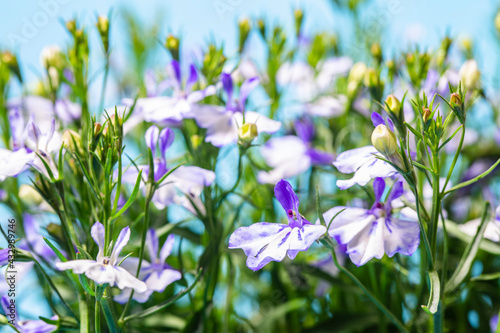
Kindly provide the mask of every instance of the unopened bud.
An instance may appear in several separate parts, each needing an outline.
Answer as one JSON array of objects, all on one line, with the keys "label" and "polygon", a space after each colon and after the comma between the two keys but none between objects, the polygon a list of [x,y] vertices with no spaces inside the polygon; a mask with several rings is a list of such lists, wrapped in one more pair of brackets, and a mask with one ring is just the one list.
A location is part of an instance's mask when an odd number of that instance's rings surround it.
[{"label": "unopened bud", "polygon": [[166,40],[165,45],[165,46],[167,49],[171,54],[173,59],[179,61],[179,54],[180,40],[174,36],[173,35],[169,35]]},{"label": "unopened bud", "polygon": [[263,19],[258,19],[257,22],[257,27],[261,35],[265,40],[266,37],[266,27],[265,23]]},{"label": "unopened bud", "polygon": [[81,138],[79,134],[73,130],[69,130],[64,131],[62,138],[63,143],[66,148],[68,148],[73,151],[77,149],[77,146],[79,146],[81,142]]},{"label": "unopened bud", "polygon": [[367,69],[366,65],[362,62],[356,62],[352,67],[349,73],[348,80],[348,82],[353,82],[358,83],[362,81],[364,76]]},{"label": "unopened bud", "polygon": [[468,88],[474,88],[478,85],[480,78],[480,74],[476,61],[473,59],[469,59],[463,63],[459,71],[459,74],[464,85]]},{"label": "unopened bud", "polygon": [[373,68],[369,68],[365,73],[364,79],[364,83],[366,87],[372,88],[377,86],[379,84],[379,80],[378,75],[375,69]]},{"label": "unopened bud", "polygon": [[394,133],[385,125],[378,125],[374,130],[371,137],[372,144],[383,156],[389,157],[396,153],[398,147],[396,137]]},{"label": "unopened bud", "polygon": [[40,55],[40,60],[43,66],[47,69],[51,67],[58,69],[62,69],[64,65],[64,55],[61,49],[58,45],[52,45],[43,48]]},{"label": "unopened bud", "polygon": [[103,16],[98,16],[96,26],[102,36],[103,33],[107,35],[109,30],[109,21],[107,17]]},{"label": "unopened bud", "polygon": [[238,131],[239,141],[244,144],[250,144],[258,135],[257,127],[255,123],[245,123],[240,127]]},{"label": "unopened bud", "polygon": [[202,141],[202,137],[198,135],[194,134],[196,135],[191,136],[190,141],[191,139],[191,144],[194,150],[195,148],[195,150],[201,145]]},{"label": "unopened bud", "polygon": [[430,109],[426,108],[423,108],[422,116],[423,118],[424,123],[428,121],[430,119],[431,113]]},{"label": "unopened bud", "polygon": [[376,42],[372,44],[370,48],[370,52],[375,59],[379,62],[382,60],[382,51],[379,43],[377,42]]},{"label": "unopened bud", "polygon": [[450,104],[453,106],[459,106],[459,108],[462,104],[462,101],[460,95],[457,93],[452,93],[450,97]]},{"label": "unopened bud", "polygon": [[239,30],[239,49],[241,53],[242,51],[245,43],[247,39],[250,32],[251,28],[250,22],[248,18],[243,18],[238,22]]},{"label": "unopened bud", "polygon": [[390,109],[388,110],[396,115],[399,115],[400,113],[400,109],[401,105],[399,100],[393,95],[392,94],[388,96],[385,101]]},{"label": "unopened bud", "polygon": [[102,125],[100,122],[95,122],[97,123],[94,123],[94,131],[93,133],[94,137],[97,137],[100,133],[101,135]]},{"label": "unopened bud", "polygon": [[303,10],[299,9],[295,9],[294,12],[295,24],[296,32],[296,36],[299,36],[303,22],[304,15]]},{"label": "unopened bud", "polygon": [[495,15],[494,24],[496,29],[499,34],[500,34],[500,11],[498,11],[496,17]]},{"label": "unopened bud", "polygon": [[70,20],[66,22],[66,27],[68,31],[72,34],[74,34],[76,31],[76,21],[74,20]]},{"label": "unopened bud", "polygon": [[0,60],[7,65],[7,66],[10,70],[12,72],[18,77],[19,81],[23,82],[22,81],[22,79],[20,69],[17,58],[14,54],[9,51],[5,51],[1,53],[1,55]]},{"label": "unopened bud", "polygon": [[31,186],[26,184],[22,184],[19,188],[19,198],[28,206],[36,206],[40,205],[43,201],[43,199],[39,192],[36,190]]}]

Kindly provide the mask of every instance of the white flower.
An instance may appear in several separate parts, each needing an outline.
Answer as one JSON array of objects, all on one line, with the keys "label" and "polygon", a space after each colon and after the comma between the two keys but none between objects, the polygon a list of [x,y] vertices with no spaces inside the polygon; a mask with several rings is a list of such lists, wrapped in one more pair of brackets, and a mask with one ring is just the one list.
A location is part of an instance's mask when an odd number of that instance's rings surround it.
[{"label": "white flower", "polygon": [[84,274],[90,279],[101,285],[108,283],[111,287],[116,285],[119,289],[131,288],[140,293],[145,292],[147,288],[146,284],[132,275],[122,267],[117,266],[119,254],[123,248],[128,242],[130,238],[130,231],[129,227],[122,229],[114,246],[110,258],[104,255],[105,232],[104,227],[100,222],[96,222],[91,229],[91,233],[92,237],[98,246],[99,250],[96,260],[74,260],[56,263],[56,268],[60,270],[72,269],[74,274]]}]

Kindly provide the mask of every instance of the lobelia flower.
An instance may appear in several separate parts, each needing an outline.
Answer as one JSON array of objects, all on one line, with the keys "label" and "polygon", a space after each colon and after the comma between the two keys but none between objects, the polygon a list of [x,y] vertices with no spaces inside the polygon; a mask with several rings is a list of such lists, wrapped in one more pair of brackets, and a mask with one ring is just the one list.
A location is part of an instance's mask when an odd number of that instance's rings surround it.
[{"label": "lobelia flower", "polygon": [[[202,90],[192,91],[192,87],[198,80],[198,75],[195,66],[191,63],[188,77],[184,87],[179,62],[173,59],[170,65],[172,74],[172,78],[162,81],[156,87],[151,74],[145,78],[148,97],[137,99],[135,106],[136,112],[141,113],[146,121],[158,123],[168,123],[172,121],[180,121],[185,118],[192,118],[191,112],[194,105],[206,97],[216,93],[216,89],[213,85]],[[168,88],[173,88],[172,96],[160,96],[159,94]],[[134,105],[134,101],[130,99],[125,99],[124,103],[128,106]]]},{"label": "lobelia flower", "polygon": [[[49,333],[54,332],[59,328],[55,325],[49,324],[41,320],[32,320],[20,321],[18,317],[16,308],[12,306],[11,299],[7,295],[3,295],[0,301],[1,302],[1,306],[7,317],[9,321],[14,321],[16,329],[21,333]],[[59,320],[59,316],[55,315],[50,318],[52,320]]]},{"label": "lobelia flower", "polygon": [[[367,147],[356,148],[339,154],[333,164],[341,173],[354,173],[354,175],[351,179],[345,180],[337,180],[337,186],[341,189],[346,189],[351,187],[356,184],[363,186],[367,184],[372,179],[379,177],[384,178],[391,177],[397,174],[397,172],[391,165],[384,161],[377,158],[376,156],[383,157],[374,146],[365,146]],[[374,112],[372,115],[372,121],[375,127],[382,124],[386,124],[383,119],[379,114]],[[394,132],[394,126],[389,117],[387,120],[387,126]]]},{"label": "lobelia flower", "polygon": [[[182,276],[180,272],[171,268],[166,262],[167,257],[169,256],[173,248],[175,238],[173,234],[169,235],[161,249],[159,249],[159,240],[155,230],[151,228],[147,234],[146,243],[150,258],[150,262],[143,260],[139,277],[147,285],[147,290],[142,293],[134,293],[133,298],[138,302],[143,303],[147,301],[151,295],[155,291],[160,293],[164,291],[168,285],[182,278]],[[124,266],[128,271],[135,274],[139,262],[139,258],[130,258]],[[125,289],[121,294],[114,297],[114,300],[120,303],[124,303],[128,301],[132,289]]]},{"label": "lobelia flower", "polygon": [[[152,200],[155,205],[158,209],[162,209],[171,204],[178,204],[183,206],[194,214],[196,214],[197,210],[204,214],[204,206],[200,197],[204,187],[211,185],[215,179],[215,172],[195,166],[181,166],[170,174],[161,186],[156,190]],[[166,152],[173,142],[175,137],[173,130],[169,128],[165,128],[160,131],[157,127],[153,125],[146,131],[145,138],[147,146],[151,149],[155,161],[154,180],[159,181],[169,170],[166,159]],[[143,180],[147,181],[149,170],[149,165],[140,165],[136,167],[131,167],[122,174],[122,181],[133,184],[137,181],[139,170],[143,170]],[[160,154],[158,157],[156,148],[159,148]]]},{"label": "lobelia flower", "polygon": [[[495,218],[488,221],[484,232],[483,237],[490,240],[494,242],[500,242],[500,206],[498,206],[495,211]],[[482,219],[478,218],[467,222],[458,226],[460,230],[470,236],[474,237],[476,234],[481,221]]]},{"label": "lobelia flower", "polygon": [[281,179],[289,178],[300,174],[306,171],[313,165],[329,165],[335,157],[331,154],[310,147],[315,134],[313,121],[309,118],[304,118],[295,122],[295,129],[298,136],[291,135],[268,140],[261,148],[261,152],[267,164],[273,168],[271,171],[260,171],[257,176],[259,183],[268,183],[275,184]]},{"label": "lobelia flower", "polygon": [[104,226],[100,222],[96,222],[91,229],[91,234],[99,249],[96,260],[82,259],[56,263],[55,265],[57,269],[62,270],[72,269],[74,274],[84,274],[90,279],[100,285],[107,284],[111,286],[116,286],[120,289],[131,288],[138,292],[145,292],[147,288],[146,284],[135,277],[123,268],[117,265],[119,254],[130,239],[130,228],[126,227],[122,229],[114,246],[110,257],[105,256],[104,250],[105,234]]},{"label": "lobelia flower", "polygon": [[[392,211],[392,201],[400,197],[403,193],[403,181],[396,181],[384,204],[381,200],[385,189],[385,182],[383,178],[375,178],[373,185],[375,196],[375,204],[369,209],[346,207],[336,207],[329,210],[323,215],[327,224],[338,212],[339,214],[331,223],[328,233],[331,237],[336,239],[340,244],[348,246],[346,253],[357,267],[363,265],[373,258],[381,259],[386,254],[390,257],[397,253],[411,256],[418,247],[420,240],[420,232],[417,220],[410,214],[405,215],[403,210],[397,218]],[[315,223],[319,224],[319,220]]]},{"label": "lobelia flower", "polygon": [[40,96],[32,95],[21,98],[17,98],[11,99],[7,102],[7,106],[10,112],[17,110],[17,111],[24,110],[30,117],[34,116],[37,124],[50,123],[55,116],[65,124],[69,124],[81,118],[81,106],[66,99],[57,99],[54,104],[50,99]]},{"label": "lobelia flower", "polygon": [[227,95],[226,107],[211,105],[197,105],[192,111],[193,116],[198,126],[207,129],[205,141],[211,143],[218,148],[238,141],[238,128],[242,127],[244,123],[254,123],[257,127],[258,134],[263,132],[273,134],[281,128],[281,123],[270,119],[256,112],[249,111],[245,111],[245,106],[246,100],[250,92],[258,86],[259,82],[258,78],[253,78],[245,81],[241,86],[239,96],[239,100],[233,100],[233,82],[229,73],[222,73],[221,76],[223,87]]},{"label": "lobelia flower", "polygon": [[275,185],[275,196],[278,200],[288,216],[288,224],[283,224],[263,222],[256,223],[246,227],[241,227],[234,231],[229,240],[229,249],[241,248],[248,257],[246,263],[249,268],[255,271],[260,269],[271,261],[282,261],[288,253],[289,258],[293,260],[300,251],[306,251],[312,244],[316,240],[326,232],[326,227],[321,225],[314,225],[299,214],[299,201],[297,196],[289,183],[284,180],[282,180]]}]

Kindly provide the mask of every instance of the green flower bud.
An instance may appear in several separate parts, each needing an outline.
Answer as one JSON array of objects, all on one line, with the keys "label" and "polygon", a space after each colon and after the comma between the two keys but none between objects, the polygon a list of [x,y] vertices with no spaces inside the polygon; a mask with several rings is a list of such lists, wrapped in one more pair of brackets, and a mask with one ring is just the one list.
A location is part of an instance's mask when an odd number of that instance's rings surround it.
[{"label": "green flower bud", "polygon": [[172,35],[169,35],[166,40],[165,45],[165,46],[167,49],[171,54],[173,59],[179,61],[179,54],[180,40]]},{"label": "green flower bud", "polygon": [[453,106],[457,106],[461,107],[462,103],[462,101],[460,95],[457,93],[452,93],[450,97],[450,104]]},{"label": "green flower bud", "polygon": [[249,145],[258,135],[257,127],[256,124],[252,123],[245,123],[239,128],[238,133],[240,143],[244,145]]},{"label": "green flower bud", "polygon": [[296,36],[299,36],[302,27],[304,15],[303,11],[300,9],[295,9],[294,12],[295,24],[296,32]]},{"label": "green flower bud", "polygon": [[[75,151],[81,144],[81,138],[79,134],[73,130],[66,130],[63,134],[62,139],[64,146],[72,151]],[[76,142],[76,147],[75,145]]]},{"label": "green flower bud", "polygon": [[99,16],[96,23],[96,26],[99,32],[104,49],[106,53],[108,52],[109,48],[109,21],[107,17],[103,16]]},{"label": "green flower bud", "polygon": [[196,135],[191,136],[190,140],[191,142],[192,147],[196,150],[201,144],[202,142],[202,137],[199,137],[201,136],[194,134]]},{"label": "green flower bud", "polygon": [[256,23],[257,23],[257,27],[261,35],[265,40],[266,37],[266,27],[265,23],[263,19],[258,19]]},{"label": "green flower bud", "polygon": [[431,111],[427,108],[423,108],[423,112],[422,115],[424,123],[428,121],[430,119],[431,115]]},{"label": "green flower bud", "polygon": [[76,20],[73,19],[66,22],[66,27],[68,31],[72,34],[75,34],[76,30]]},{"label": "green flower bud", "polygon": [[394,133],[385,125],[378,125],[374,130],[371,137],[372,145],[384,156],[389,158],[396,153],[398,147],[396,137]]},{"label": "green flower bud", "polygon": [[251,30],[251,26],[250,22],[248,18],[243,18],[238,22],[239,30],[239,52],[242,52],[245,43]]},{"label": "green flower bud", "polygon": [[395,115],[399,115],[401,106],[400,101],[392,94],[388,96],[387,97],[385,101],[387,104],[389,108],[388,112],[389,111],[395,114]]},{"label": "green flower bud", "polygon": [[20,82],[22,82],[22,78],[17,58],[14,54],[9,51],[5,51],[1,53],[0,58],[1,61],[6,64],[10,71],[15,74],[18,78]]},{"label": "green flower bud", "polygon": [[377,42],[376,42],[372,44],[370,48],[370,52],[375,59],[379,62],[382,60],[382,50],[379,43]]},{"label": "green flower bud", "polygon": [[357,83],[361,82],[364,76],[367,69],[366,65],[362,62],[357,62],[359,63],[354,64],[351,69],[349,73],[348,80],[348,82],[353,82]]},{"label": "green flower bud", "polygon": [[378,86],[379,82],[378,74],[374,68],[369,68],[365,73],[364,79],[364,83],[366,87],[372,88]]}]

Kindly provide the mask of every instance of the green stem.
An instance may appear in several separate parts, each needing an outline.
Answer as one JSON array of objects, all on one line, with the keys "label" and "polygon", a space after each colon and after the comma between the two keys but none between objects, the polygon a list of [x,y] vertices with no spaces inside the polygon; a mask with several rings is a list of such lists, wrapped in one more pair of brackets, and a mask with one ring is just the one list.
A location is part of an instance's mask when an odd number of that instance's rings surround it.
[{"label": "green stem", "polygon": [[335,266],[342,272],[348,276],[366,295],[387,317],[398,329],[401,332],[409,332],[402,322],[381,302],[377,298],[371,291],[367,289],[359,279],[353,274],[344,267],[340,265],[337,259],[334,247],[334,245],[329,237],[321,239],[321,243],[331,251]]},{"label": "green stem", "polygon": [[450,179],[455,166],[462,148],[464,140],[465,132],[465,128],[463,124],[462,126],[462,132],[460,142],[454,157],[453,161],[451,165],[445,182],[442,191],[443,194]]},{"label": "green stem", "polygon": [[95,319],[94,317],[95,323],[95,333],[99,333],[101,332],[100,323],[100,304],[98,300],[96,298],[95,305]]},{"label": "green stem", "polygon": [[80,294],[79,299],[79,303],[80,323],[80,333],[88,333],[89,331],[89,318],[88,305],[87,300],[85,295]]}]

